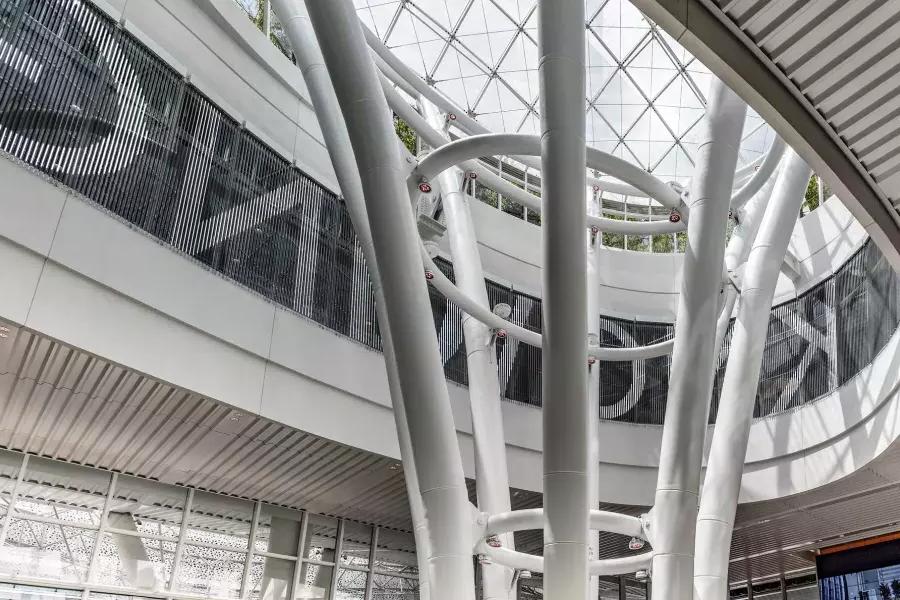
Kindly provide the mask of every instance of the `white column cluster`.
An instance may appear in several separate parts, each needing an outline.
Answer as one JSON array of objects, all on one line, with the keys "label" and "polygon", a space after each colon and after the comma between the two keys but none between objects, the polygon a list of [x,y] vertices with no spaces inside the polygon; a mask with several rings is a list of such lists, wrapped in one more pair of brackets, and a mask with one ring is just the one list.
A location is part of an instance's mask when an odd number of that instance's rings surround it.
[{"label": "white column cluster", "polygon": [[[752,410],[746,413],[759,371],[754,340],[763,338],[774,283],[809,170],[792,154],[780,171],[771,206],[766,205],[785,147],[778,139],[757,168],[734,175],[747,105],[721,83],[714,81],[690,192],[685,194],[619,158],[585,146],[584,3],[578,0],[539,3],[541,136],[490,133],[401,64],[369,34],[376,61],[366,52],[363,34],[348,0],[307,1],[314,33],[294,0],[272,0],[296,49],[373,277],[403,458],[414,467],[407,480],[422,567],[421,579],[433,598],[473,598],[472,554],[484,554],[483,597],[511,599],[518,568],[544,573],[544,593],[551,598],[593,598],[597,593],[596,576],[651,568],[654,592],[667,599],[694,600],[696,531],[698,549],[696,579],[709,589],[699,600],[721,600],[730,535]],[[655,504],[647,520],[596,510],[605,483],[597,476],[603,448],[598,436],[600,360],[633,361],[672,353],[672,365]],[[688,240],[674,341],[626,349],[599,347],[600,319],[598,237],[602,231],[644,235],[675,232],[687,228]],[[490,311],[474,225],[460,184],[468,174],[542,215],[543,253],[543,333],[532,332]],[[511,511],[493,332],[502,327],[521,342],[542,348],[544,509]],[[424,262],[436,288],[463,309],[475,451],[478,508],[468,504],[454,424],[432,333],[432,322],[422,272]],[[739,294],[726,277],[736,278],[746,259],[732,359],[749,364],[729,366],[706,484],[722,487],[722,494],[700,497],[701,467],[715,360]],[[420,196],[440,189],[456,283],[441,275],[419,238],[412,208]],[[598,196],[585,193],[589,182],[596,187],[650,197],[674,211],[671,221],[621,222],[600,217]],[[542,188],[540,197],[493,174],[476,160],[485,155],[511,155],[540,170]],[[651,540],[653,552],[614,559],[596,558],[599,529]],[[408,157],[411,167],[404,170],[390,124],[390,109],[407,121],[432,149],[426,156]],[[537,527],[544,528],[543,558],[514,551],[512,532]],[[725,232],[730,209],[743,221],[726,253]],[[391,85],[419,99],[420,115]],[[588,178],[586,165],[618,179]],[[451,120],[462,137],[451,142],[446,129]]]}]

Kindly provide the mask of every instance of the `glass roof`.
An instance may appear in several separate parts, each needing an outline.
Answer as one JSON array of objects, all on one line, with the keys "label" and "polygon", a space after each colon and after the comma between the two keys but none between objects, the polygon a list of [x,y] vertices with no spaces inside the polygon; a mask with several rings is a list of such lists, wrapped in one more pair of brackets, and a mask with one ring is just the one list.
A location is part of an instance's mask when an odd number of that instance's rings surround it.
[{"label": "glass roof", "polygon": [[[697,137],[704,114],[705,96],[712,77],[708,69],[625,0],[586,0],[587,123],[585,136],[589,144],[639,165],[663,179],[683,182],[691,176]],[[354,0],[361,19],[403,62],[493,131],[538,133],[537,13],[535,0]],[[765,152],[774,134],[758,115],[749,110],[739,166],[751,162]]]}]

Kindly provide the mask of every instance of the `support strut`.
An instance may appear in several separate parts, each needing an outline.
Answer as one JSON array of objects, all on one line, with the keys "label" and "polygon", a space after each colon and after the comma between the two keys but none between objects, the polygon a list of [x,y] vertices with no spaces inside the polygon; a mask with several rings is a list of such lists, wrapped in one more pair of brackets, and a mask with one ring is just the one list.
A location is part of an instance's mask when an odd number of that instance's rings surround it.
[{"label": "support strut", "polygon": [[694,539],[702,457],[713,380],[715,331],[722,285],[725,228],[746,109],[746,104],[721,82],[715,80],[711,86],[705,134],[699,145],[689,200],[690,215],[668,395],[661,448],[657,487],[652,517],[651,541],[654,551],[652,563],[653,592],[666,600],[692,600]]},{"label": "support strut", "polygon": [[586,227],[584,198],[586,193],[585,96],[585,8],[583,0],[539,0],[538,60],[540,77],[542,197],[545,203],[542,223],[543,247],[543,392],[544,554],[544,593],[549,599],[584,600],[588,590],[588,442],[589,408],[587,394],[587,347],[586,256],[583,238]]},{"label": "support strut", "polygon": [[428,568],[431,600],[474,600],[470,535],[471,516],[456,433],[440,357],[433,339],[433,320],[425,282],[421,274],[416,225],[409,207],[400,156],[387,105],[353,7],[348,0],[308,0],[307,8],[342,111],[362,183],[375,251],[383,286],[384,299],[413,450],[414,463],[429,526],[430,548]]}]

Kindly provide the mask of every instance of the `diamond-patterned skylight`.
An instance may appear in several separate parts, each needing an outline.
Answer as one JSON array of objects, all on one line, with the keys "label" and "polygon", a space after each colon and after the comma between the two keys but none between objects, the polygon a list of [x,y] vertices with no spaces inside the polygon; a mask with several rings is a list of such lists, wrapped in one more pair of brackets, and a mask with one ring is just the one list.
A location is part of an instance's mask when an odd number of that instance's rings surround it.
[{"label": "diamond-patterned skylight", "polygon": [[[690,177],[711,74],[709,70],[625,0],[586,0],[587,71],[586,138],[589,144],[639,165],[663,179],[683,182]],[[538,133],[537,13],[535,0],[354,0],[361,19],[402,61],[493,131]],[[739,166],[751,162],[766,150],[774,134],[755,113],[749,110]]]}]

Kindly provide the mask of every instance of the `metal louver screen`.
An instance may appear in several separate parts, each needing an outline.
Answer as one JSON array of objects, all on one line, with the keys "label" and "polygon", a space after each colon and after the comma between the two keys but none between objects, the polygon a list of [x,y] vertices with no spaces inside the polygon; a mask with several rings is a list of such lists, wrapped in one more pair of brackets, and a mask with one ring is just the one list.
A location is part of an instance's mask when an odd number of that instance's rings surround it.
[{"label": "metal louver screen", "polygon": [[[81,194],[116,215],[242,285],[345,336],[378,350],[381,345],[366,268],[344,202],[261,142],[128,33],[85,0],[0,0],[0,149]],[[756,407],[757,417],[788,410],[835,390],[869,364],[898,326],[900,281],[870,241],[831,278],[796,299],[772,310]],[[601,363],[601,418],[658,425],[664,418],[670,358],[663,357],[631,363]],[[508,338],[497,350],[501,388],[506,400],[541,405],[541,351]],[[459,309],[431,290],[435,327],[448,380],[467,384],[464,344]],[[604,317],[601,343],[610,346],[640,346],[672,336],[672,324],[631,321]],[[511,305],[513,322],[537,331],[541,329],[541,300],[488,281],[489,300]],[[711,418],[715,413],[731,336],[729,332],[719,360]],[[443,262],[441,266],[452,278],[452,266]]]}]

